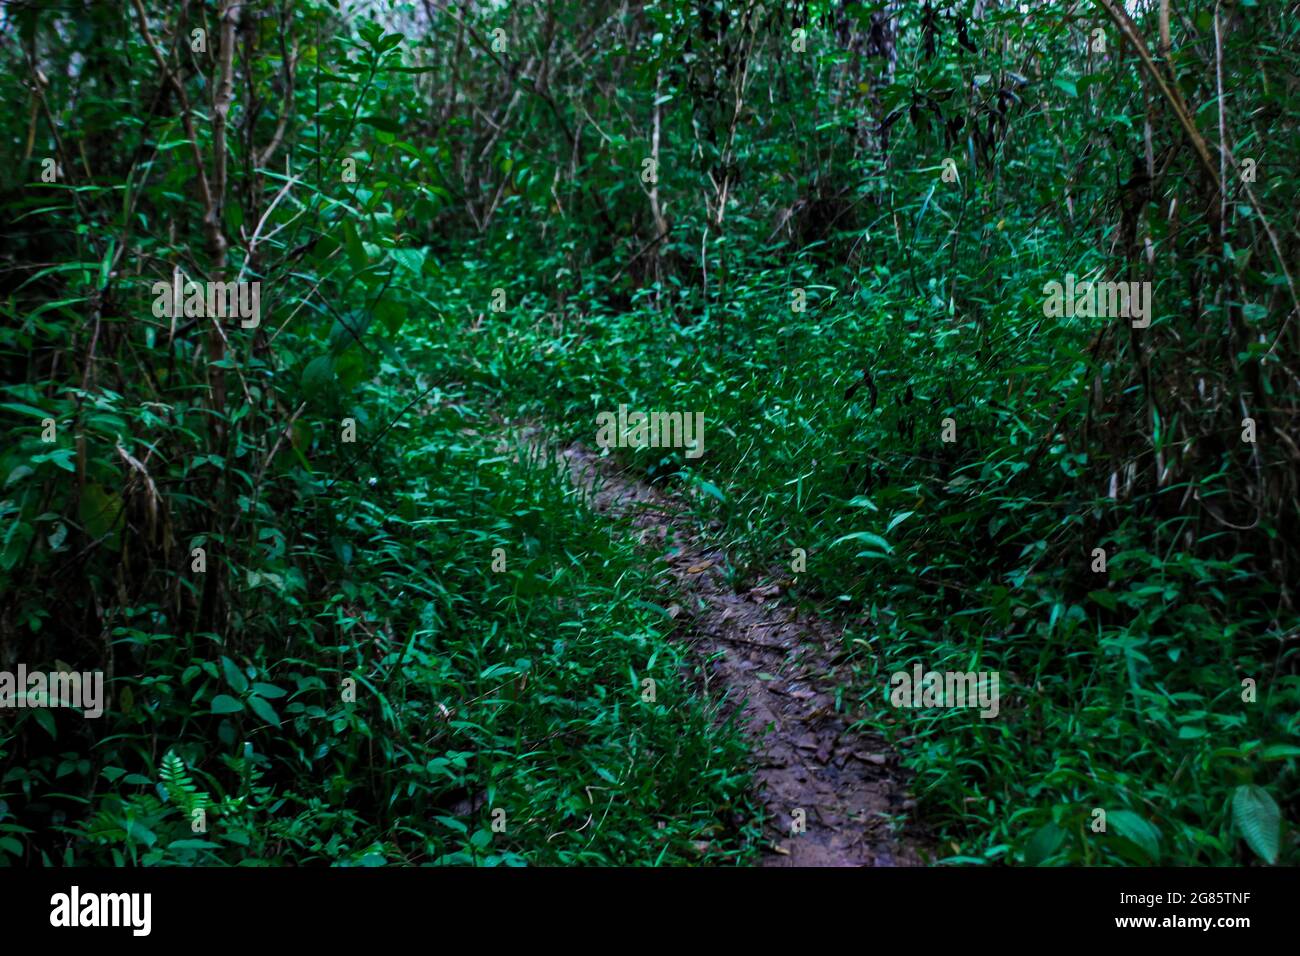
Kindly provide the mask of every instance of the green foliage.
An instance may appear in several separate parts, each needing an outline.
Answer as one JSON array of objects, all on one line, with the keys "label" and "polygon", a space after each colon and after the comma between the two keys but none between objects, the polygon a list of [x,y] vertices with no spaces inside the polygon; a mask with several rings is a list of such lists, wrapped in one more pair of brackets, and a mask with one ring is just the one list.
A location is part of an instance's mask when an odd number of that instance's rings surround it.
[{"label": "green foliage", "polygon": [[1254,785],[1242,785],[1233,792],[1233,819],[1247,843],[1256,854],[1267,863],[1276,863],[1280,848],[1280,809],[1266,790]]},{"label": "green foliage", "polygon": [[[1164,69],[1219,160],[1218,140],[1260,165],[1251,189],[1227,155],[1222,192],[1100,8],[1005,4],[545,4],[382,6],[376,21],[321,0],[289,4],[242,3],[233,59],[223,59],[216,4],[110,4],[5,6],[0,97],[11,124],[0,145],[5,234],[0,290],[0,661],[110,673],[104,718],[43,709],[17,710],[0,725],[0,862],[34,864],[669,864],[750,862],[760,835],[741,734],[695,691],[687,649],[670,642],[643,553],[593,520],[554,465],[515,440],[509,423],[532,417],[591,444],[595,413],[620,406],[705,412],[705,457],[665,448],[626,451],[628,466],[681,490],[727,546],[741,586],[777,571],[801,602],[845,618],[846,708],[864,733],[886,732],[902,753],[937,860],[1038,865],[1296,863],[1298,560],[1294,309],[1295,19],[1280,3],[1203,5],[1178,18]],[[1153,281],[1153,324],[1043,316],[1042,285],[1067,273]],[[1001,716],[890,706],[888,676],[913,666],[1001,673]],[[262,282],[258,326],[157,314],[153,284],[188,278]],[[227,126],[215,122],[222,76],[234,79]],[[786,574],[792,548],[807,550],[807,572]],[[1258,444],[1238,441],[1246,415],[1259,422]],[[640,702],[639,679],[656,678],[657,703]]]},{"label": "green foliage", "polygon": [[212,803],[208,795],[199,791],[197,786],[189,776],[182,759],[170,750],[165,756],[160,767],[160,780],[170,802],[182,810],[185,815],[192,816],[195,810],[204,810]]}]

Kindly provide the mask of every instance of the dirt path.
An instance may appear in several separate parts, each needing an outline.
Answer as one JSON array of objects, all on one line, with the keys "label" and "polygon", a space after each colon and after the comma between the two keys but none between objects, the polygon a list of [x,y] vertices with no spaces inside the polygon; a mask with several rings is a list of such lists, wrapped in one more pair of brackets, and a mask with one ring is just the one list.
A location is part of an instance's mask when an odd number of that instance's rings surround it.
[{"label": "dirt path", "polygon": [[[835,710],[840,628],[822,619],[801,617],[780,602],[781,586],[772,584],[734,593],[724,576],[725,554],[705,544],[683,503],[620,470],[614,462],[576,444],[560,451],[575,484],[589,492],[594,511],[633,522],[645,547],[656,552],[687,600],[671,609],[701,663],[707,692],[725,698],[729,707],[741,707],[756,758],[760,796],[768,812],[766,829],[773,848],[762,859],[763,866],[885,866],[917,864],[917,853],[898,836],[889,818],[901,819],[910,807],[895,756],[883,742],[846,729],[853,721]],[[521,438],[535,449],[542,445],[542,432],[526,427]],[[792,833],[796,810],[804,810],[806,832]]]}]

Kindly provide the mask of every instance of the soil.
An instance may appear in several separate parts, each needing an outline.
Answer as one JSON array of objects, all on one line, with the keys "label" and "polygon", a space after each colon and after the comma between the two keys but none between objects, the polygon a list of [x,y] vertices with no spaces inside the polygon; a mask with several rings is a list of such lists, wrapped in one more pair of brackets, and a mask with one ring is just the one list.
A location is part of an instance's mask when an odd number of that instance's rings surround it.
[{"label": "soil", "polygon": [[[760,864],[764,866],[890,866],[919,864],[917,845],[905,838],[900,826],[912,807],[897,757],[884,742],[859,728],[850,730],[855,721],[836,700],[847,679],[836,674],[841,657],[843,622],[799,612],[783,600],[784,583],[778,570],[767,583],[736,593],[727,579],[727,554],[707,538],[685,503],[673,490],[656,488],[621,469],[617,462],[578,444],[548,451],[565,461],[572,481],[587,493],[592,511],[630,524],[644,548],[654,551],[680,598],[669,610],[702,670],[706,692],[722,700],[729,713],[739,708],[755,757],[759,796],[768,813],[764,828],[771,843]],[[546,444],[542,431],[531,426],[520,430],[523,441],[538,451]],[[802,810],[806,829],[796,833],[797,810]]]}]

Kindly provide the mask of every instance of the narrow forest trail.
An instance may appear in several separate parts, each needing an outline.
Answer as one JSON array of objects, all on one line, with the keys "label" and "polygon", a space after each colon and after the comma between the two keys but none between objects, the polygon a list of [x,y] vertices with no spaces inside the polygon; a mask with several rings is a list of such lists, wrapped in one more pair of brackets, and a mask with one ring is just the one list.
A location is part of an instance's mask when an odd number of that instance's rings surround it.
[{"label": "narrow forest trail", "polygon": [[[643,548],[653,552],[686,601],[670,609],[704,676],[704,692],[724,701],[729,713],[738,707],[755,756],[759,796],[768,813],[765,826],[771,849],[762,857],[762,866],[887,866],[919,864],[917,850],[899,835],[890,820],[904,816],[909,805],[898,759],[885,742],[848,729],[854,721],[834,705],[844,682],[836,680],[841,628],[826,620],[800,615],[780,602],[781,586],[773,582],[738,594],[725,579],[726,554],[705,542],[685,502],[622,471],[616,462],[578,444],[545,450],[563,460],[572,482],[589,496],[590,508],[609,519],[630,521]],[[519,432],[522,442],[540,453],[545,447],[544,431],[530,425]],[[795,834],[792,827],[797,809],[804,811],[806,831]]]}]

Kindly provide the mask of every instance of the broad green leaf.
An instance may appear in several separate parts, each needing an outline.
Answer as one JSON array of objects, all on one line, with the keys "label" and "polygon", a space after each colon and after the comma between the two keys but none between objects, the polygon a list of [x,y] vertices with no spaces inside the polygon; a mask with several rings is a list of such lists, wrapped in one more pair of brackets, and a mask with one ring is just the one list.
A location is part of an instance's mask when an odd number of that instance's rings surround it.
[{"label": "broad green leaf", "polygon": [[223,694],[219,694],[212,700],[211,710],[213,714],[226,714],[243,712],[244,706],[242,702],[228,695]]},{"label": "broad green leaf", "polygon": [[1234,822],[1249,846],[1261,859],[1270,864],[1276,864],[1281,844],[1281,813],[1279,807],[1267,791],[1257,785],[1241,785],[1233,792],[1232,809]]},{"label": "broad green leaf", "polygon": [[275,726],[280,726],[280,718],[274,709],[267,701],[256,695],[249,696],[247,703],[250,709],[258,716],[269,723]]},{"label": "broad green leaf", "polygon": [[222,656],[220,660],[223,672],[227,683],[235,693],[241,695],[247,690],[249,685],[246,677],[237,665],[228,657]]},{"label": "broad green leaf", "polygon": [[1121,837],[1130,841],[1142,850],[1152,863],[1156,862],[1159,856],[1160,831],[1154,825],[1133,811],[1121,809],[1107,813],[1107,826]]}]

